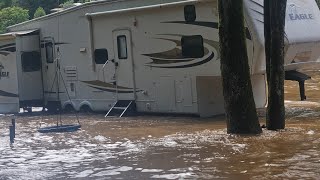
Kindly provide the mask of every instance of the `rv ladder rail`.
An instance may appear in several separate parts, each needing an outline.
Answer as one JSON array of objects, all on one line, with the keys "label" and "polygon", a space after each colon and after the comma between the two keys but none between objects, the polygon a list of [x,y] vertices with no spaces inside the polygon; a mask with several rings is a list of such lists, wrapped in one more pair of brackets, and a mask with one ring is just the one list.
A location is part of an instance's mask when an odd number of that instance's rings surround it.
[{"label": "rv ladder rail", "polygon": [[131,105],[132,103],[132,101],[130,101],[130,102],[126,108],[124,110],[120,116],[121,118],[124,114],[128,109]]}]

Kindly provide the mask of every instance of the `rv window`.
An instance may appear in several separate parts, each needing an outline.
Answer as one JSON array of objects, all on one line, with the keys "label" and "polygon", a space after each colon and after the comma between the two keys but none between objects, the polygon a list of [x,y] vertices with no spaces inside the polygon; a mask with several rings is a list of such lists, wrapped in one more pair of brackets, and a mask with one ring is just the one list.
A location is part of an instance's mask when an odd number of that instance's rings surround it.
[{"label": "rv window", "polygon": [[52,63],[54,62],[53,53],[53,44],[54,43],[50,42],[45,44],[46,52],[46,59],[47,63]]},{"label": "rv window", "polygon": [[182,53],[183,57],[188,58],[200,58],[204,56],[204,50],[203,39],[201,35],[197,35],[193,36],[183,36],[181,40],[182,48]]},{"label": "rv window", "polygon": [[105,64],[108,59],[108,53],[107,49],[95,49],[94,53],[95,57],[95,63],[98,64]]},{"label": "rv window", "polygon": [[118,58],[121,59],[127,59],[127,45],[126,36],[124,35],[119,36],[117,38],[118,54]]},{"label": "rv window", "polygon": [[196,19],[196,10],[194,5],[187,5],[184,7],[184,11],[185,21],[188,22],[194,22]]},{"label": "rv window", "polygon": [[40,53],[35,51],[31,51],[33,52],[23,52],[21,56],[22,68],[24,72],[28,72],[39,71],[41,68],[41,60]]}]

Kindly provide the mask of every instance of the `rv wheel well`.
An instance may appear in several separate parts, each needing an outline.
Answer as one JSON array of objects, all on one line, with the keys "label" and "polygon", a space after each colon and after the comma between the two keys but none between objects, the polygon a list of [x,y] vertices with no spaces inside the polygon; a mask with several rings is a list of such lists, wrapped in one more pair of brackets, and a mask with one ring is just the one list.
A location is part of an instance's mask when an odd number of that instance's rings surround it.
[{"label": "rv wheel well", "polygon": [[73,105],[71,104],[66,104],[63,109],[65,110],[63,111],[70,112],[75,111],[75,109]]},{"label": "rv wheel well", "polygon": [[92,108],[87,104],[84,104],[80,106],[80,112],[86,112],[84,113],[91,112],[92,112]]}]

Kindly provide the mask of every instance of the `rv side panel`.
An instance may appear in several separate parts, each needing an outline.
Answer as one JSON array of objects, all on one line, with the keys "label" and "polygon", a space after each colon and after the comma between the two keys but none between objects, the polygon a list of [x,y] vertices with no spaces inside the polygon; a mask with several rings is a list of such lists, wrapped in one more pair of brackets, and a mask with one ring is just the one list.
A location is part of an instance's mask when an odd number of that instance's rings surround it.
[{"label": "rv side panel", "polygon": [[20,108],[19,108],[18,77],[17,71],[16,54],[16,44],[15,39],[16,38],[12,37],[10,39],[2,40],[0,40],[0,113],[18,113]]}]

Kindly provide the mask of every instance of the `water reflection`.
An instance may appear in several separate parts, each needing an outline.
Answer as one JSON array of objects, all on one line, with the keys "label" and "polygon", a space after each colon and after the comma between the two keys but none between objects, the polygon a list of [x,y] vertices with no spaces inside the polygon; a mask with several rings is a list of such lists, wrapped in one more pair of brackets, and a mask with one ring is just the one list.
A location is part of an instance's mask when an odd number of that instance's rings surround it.
[{"label": "water reflection", "polygon": [[[223,118],[206,119],[182,117],[159,117],[149,116],[119,119],[104,119],[102,115],[81,115],[82,130],[74,133],[41,134],[36,131],[40,124],[40,119],[46,125],[54,124],[57,116],[43,116],[37,115],[23,116],[17,117],[17,135],[15,144],[10,147],[8,133],[9,117],[1,117],[0,126],[0,179],[136,179],[214,179],[218,178],[237,179],[317,179],[320,175],[320,137],[319,108],[320,103],[319,86],[320,76],[314,72],[315,78],[306,84],[308,101],[299,103],[298,85],[293,82],[286,82],[286,93],[287,129],[279,132],[265,130],[261,136],[245,136],[227,135],[225,123]],[[63,115],[64,123],[76,123],[75,117],[71,115]],[[264,123],[263,117],[260,123]]]}]

